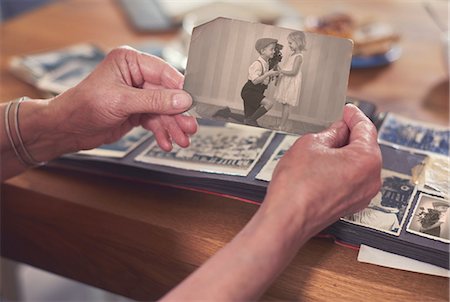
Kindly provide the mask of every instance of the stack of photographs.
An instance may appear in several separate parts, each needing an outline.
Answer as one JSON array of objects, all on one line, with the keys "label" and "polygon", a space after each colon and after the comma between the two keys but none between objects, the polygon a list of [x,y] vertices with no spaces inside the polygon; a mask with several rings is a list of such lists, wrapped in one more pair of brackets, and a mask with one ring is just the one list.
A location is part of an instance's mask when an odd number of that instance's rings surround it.
[{"label": "stack of photographs", "polygon": [[[157,145],[153,137],[141,130],[141,136],[132,132],[116,144],[65,156],[49,164],[48,168],[74,169],[99,175],[155,183],[224,195],[259,204],[263,201],[274,170],[279,160],[301,135],[322,130],[342,117],[352,50],[352,41],[259,24],[220,18],[195,28],[191,40],[184,88],[192,95],[195,102],[190,111],[200,119],[198,133],[191,138],[191,146],[184,149],[175,146],[170,152],[163,152]],[[356,101],[357,106],[379,127],[379,140],[383,161],[383,184],[379,192],[362,211],[342,218],[323,232],[351,245],[366,245],[440,266],[449,269],[448,197],[449,149],[449,129],[421,123],[393,114],[374,114],[376,108],[368,102]]]},{"label": "stack of photographs", "polygon": [[[438,184],[448,179],[448,157],[442,155],[448,151],[448,137],[442,134],[442,128],[416,122],[388,113],[380,126],[379,137],[383,160],[382,178],[383,184],[379,192],[371,201],[367,208],[357,213],[343,217],[323,232],[334,237],[338,240],[353,245],[363,244],[447,268],[449,267],[449,208],[448,191],[435,189],[440,188]],[[119,142],[92,150],[65,156],[51,163],[48,168],[74,169],[105,176],[124,178],[221,194],[258,204],[262,202],[274,170],[279,160],[300,136],[286,134],[248,126],[200,120],[198,134],[192,137],[191,147],[184,149],[175,146],[171,152],[163,152],[157,145],[153,136],[145,130],[138,128],[127,135]],[[435,132],[441,137],[439,149],[431,148],[432,144],[422,144],[419,150],[416,145],[423,132],[433,136],[426,141],[433,141]],[[394,122],[399,129],[415,128],[420,137],[407,140],[401,139],[392,134],[404,135],[404,131],[393,131],[392,127],[387,127]]]}]

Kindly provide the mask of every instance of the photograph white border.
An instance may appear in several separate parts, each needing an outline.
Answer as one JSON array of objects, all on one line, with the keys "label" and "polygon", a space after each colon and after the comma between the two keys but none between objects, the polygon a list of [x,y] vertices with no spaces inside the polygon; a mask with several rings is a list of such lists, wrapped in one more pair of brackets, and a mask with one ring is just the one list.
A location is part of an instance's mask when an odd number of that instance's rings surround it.
[{"label": "photograph white border", "polygon": [[270,182],[272,177],[273,172],[275,168],[279,161],[279,160],[274,161],[278,154],[281,150],[285,150],[287,151],[296,141],[300,136],[290,135],[286,135],[280,143],[272,154],[270,158],[256,176],[255,179]]},{"label": "photograph white border", "polygon": [[448,158],[448,156],[442,154],[415,148],[409,147],[403,145],[397,144],[387,140],[381,139],[382,134],[387,125],[386,121],[389,119],[395,119],[402,122],[409,123],[419,126],[437,131],[449,131],[450,128],[429,123],[418,121],[401,116],[397,114],[388,113],[385,118],[378,132],[378,142],[387,145],[391,146],[397,149],[409,151],[416,153],[421,154],[442,158]]},{"label": "photograph white border", "polygon": [[125,151],[112,150],[106,149],[102,149],[100,145],[100,147],[88,150],[82,150],[76,153],[80,155],[95,156],[114,158],[123,158],[140,145],[146,140],[152,137],[152,133],[147,130],[143,128],[136,128],[134,129],[133,129],[128,133],[123,136],[120,140],[124,139],[128,135],[133,131],[139,130],[142,129],[142,131],[147,131],[148,133],[146,134],[140,139],[132,145]]},{"label": "photograph white border", "polygon": [[250,131],[254,133],[262,134],[265,132],[271,132],[261,149],[261,151],[250,166],[245,169],[237,168],[225,165],[217,165],[198,162],[179,161],[171,159],[157,158],[146,156],[145,154],[155,146],[156,142],[151,143],[147,148],[137,156],[134,160],[140,162],[181,169],[195,171],[219,174],[242,176],[247,176],[257,163],[275,135],[275,132],[263,128],[259,128],[236,124],[229,123],[224,126],[208,126],[204,125],[199,127],[204,127],[222,129],[234,129],[237,131]]},{"label": "photograph white border", "polygon": [[383,169],[381,170],[388,171],[390,177],[391,176],[396,176],[402,178],[411,180],[411,183],[414,187],[410,197],[408,201],[408,203],[401,221],[399,223],[399,227],[397,231],[395,232],[375,227],[346,219],[342,217],[340,220],[352,224],[379,231],[385,233],[391,234],[397,236],[399,236],[403,227],[405,224],[413,202],[415,195],[416,197],[417,191],[417,187],[412,181],[412,177],[408,175],[400,173],[387,169]]},{"label": "photograph white border", "polygon": [[406,229],[407,232],[410,233],[433,240],[443,242],[449,244],[450,244],[450,240],[443,238],[438,237],[429,235],[421,232],[420,231],[416,231],[410,228],[414,217],[419,205],[421,202],[423,196],[425,196],[429,198],[434,199],[441,201],[446,201],[444,202],[450,203],[450,201],[447,199],[435,196],[432,195],[424,192],[420,192],[416,204],[408,222]]}]

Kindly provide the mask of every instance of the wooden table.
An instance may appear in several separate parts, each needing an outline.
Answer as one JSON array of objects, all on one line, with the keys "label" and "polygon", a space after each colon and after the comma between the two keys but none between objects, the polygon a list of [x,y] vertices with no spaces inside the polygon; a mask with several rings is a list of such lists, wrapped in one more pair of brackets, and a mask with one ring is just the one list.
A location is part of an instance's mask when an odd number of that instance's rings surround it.
[{"label": "wooden table", "polygon": [[[67,173],[39,169],[29,171],[2,184],[1,197],[1,252],[3,256],[136,299],[155,299],[167,292],[233,238],[257,210],[257,206],[230,199],[188,191],[101,178],[73,172]],[[409,1],[379,1],[368,2],[346,2],[345,7],[362,14],[372,13],[394,25],[402,34],[403,55],[400,60],[391,66],[369,70],[352,70],[349,85],[349,95],[373,101],[383,110],[397,112],[413,117],[442,124],[448,123],[448,83],[441,59],[438,31],[418,3]],[[357,251],[337,245],[324,239],[311,239],[300,251],[290,266],[276,281],[263,297],[268,300],[295,299],[310,301],[349,300],[383,301],[390,300],[448,301],[448,279],[385,268],[356,262]],[[7,60],[13,55],[53,49],[79,42],[92,41],[103,47],[108,47],[147,40],[151,38],[170,39],[174,34],[149,35],[134,33],[113,1],[99,0],[79,0],[75,1],[61,1],[7,22],[1,25],[1,81],[0,100],[4,101],[24,95],[39,97],[39,91],[11,76],[6,69]],[[303,14],[324,12],[331,9],[329,1],[292,1]]]}]

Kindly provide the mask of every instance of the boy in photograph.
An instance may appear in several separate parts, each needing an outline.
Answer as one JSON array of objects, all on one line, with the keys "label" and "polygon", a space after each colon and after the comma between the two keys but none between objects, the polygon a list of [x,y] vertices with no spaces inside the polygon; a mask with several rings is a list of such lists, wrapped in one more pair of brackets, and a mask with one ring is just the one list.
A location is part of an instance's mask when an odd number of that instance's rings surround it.
[{"label": "boy in photograph", "polygon": [[254,126],[259,126],[257,120],[270,110],[275,102],[265,97],[264,92],[267,88],[270,81],[270,77],[278,75],[280,71],[269,70],[269,59],[273,58],[275,51],[275,47],[278,41],[276,39],[268,38],[261,38],[255,42],[255,48],[260,55],[257,60],[250,65],[248,72],[248,80],[242,88],[241,94],[244,104],[245,125],[246,124]]},{"label": "boy in photograph", "polygon": [[268,86],[271,77],[279,75],[281,73],[276,70],[269,70],[269,60],[273,58],[275,54],[275,50],[278,40],[270,38],[261,38],[256,41],[255,48],[260,55],[249,67],[248,72],[248,80],[244,85],[241,91],[241,95],[244,105],[244,120],[242,121],[242,115],[232,113],[228,107],[221,109],[214,114],[213,117],[232,118],[251,126],[259,126],[257,120],[270,110],[275,102],[267,98],[264,93]]}]

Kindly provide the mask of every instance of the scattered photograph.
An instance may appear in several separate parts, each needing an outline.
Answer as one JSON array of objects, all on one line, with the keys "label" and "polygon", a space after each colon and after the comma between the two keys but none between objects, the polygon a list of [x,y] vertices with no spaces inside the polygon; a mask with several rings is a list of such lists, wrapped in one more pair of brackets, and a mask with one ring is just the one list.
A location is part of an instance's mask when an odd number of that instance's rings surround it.
[{"label": "scattered photograph", "polygon": [[383,169],[381,175],[383,183],[379,193],[372,199],[368,207],[356,213],[341,218],[341,220],[380,231],[398,236],[404,224],[416,190],[415,186],[412,182],[410,176],[402,174],[389,170]]},{"label": "scattered photograph", "polygon": [[116,142],[111,144],[106,144],[94,149],[88,150],[84,150],[77,152],[77,154],[95,156],[117,158],[122,158],[141,144],[146,140],[152,136],[152,133],[145,129],[141,127],[135,127],[129,132]]},{"label": "scattered photograph", "polygon": [[417,150],[431,154],[447,156],[449,155],[449,147],[450,129],[446,127],[441,127],[434,125],[416,121],[390,113],[386,117],[379,131],[379,141],[381,142],[394,144],[402,148],[418,151]]},{"label": "scattered photograph", "polygon": [[212,126],[200,125],[196,134],[191,137],[191,143],[188,148],[184,148],[174,145],[172,150],[168,152],[161,150],[155,142],[150,144],[148,148],[135,158],[136,161],[190,170],[214,173],[247,176],[261,156],[273,137],[274,133],[270,131],[253,127],[232,124],[228,124],[222,127],[216,126]]},{"label": "scattered photograph", "polygon": [[424,193],[420,193],[418,200],[413,213],[411,216],[407,229],[408,232],[435,240],[441,241],[446,243],[450,243],[449,229],[450,230],[448,217],[449,213],[450,203],[448,199],[441,198],[429,195]]},{"label": "scattered photograph", "polygon": [[190,93],[195,101],[191,113],[198,117],[243,124],[298,134],[321,131],[337,120],[341,118],[345,102],[353,45],[352,40],[294,30],[268,25],[223,18],[218,18],[193,29],[185,77],[184,89]]},{"label": "scattered photograph", "polygon": [[105,56],[104,52],[95,46],[90,44],[79,44],[73,46],[54,51],[23,56],[13,58],[10,63],[10,67],[11,71],[21,78],[43,90],[58,94],[76,85],[90,73],[94,69],[96,65],[102,61]]},{"label": "scattered photograph", "polygon": [[[438,195],[444,198],[449,199],[449,188],[450,166],[450,157],[444,157],[428,156],[424,163],[416,169],[415,181],[419,190],[423,192],[429,193],[433,195]],[[413,176],[415,171],[413,169]]]},{"label": "scattered photograph", "polygon": [[273,172],[276,166],[281,158],[286,152],[295,142],[299,137],[299,136],[286,135],[273,153],[271,157],[264,166],[261,170],[256,176],[256,179],[265,181],[270,182],[272,177]]},{"label": "scattered photograph", "polygon": [[91,73],[96,66],[102,61],[105,56],[103,52],[94,46],[90,45],[86,45],[73,48],[69,51],[60,53],[58,57],[55,53],[53,69],[44,75],[37,83],[38,88],[58,94],[63,92],[66,90],[75,86]]}]

